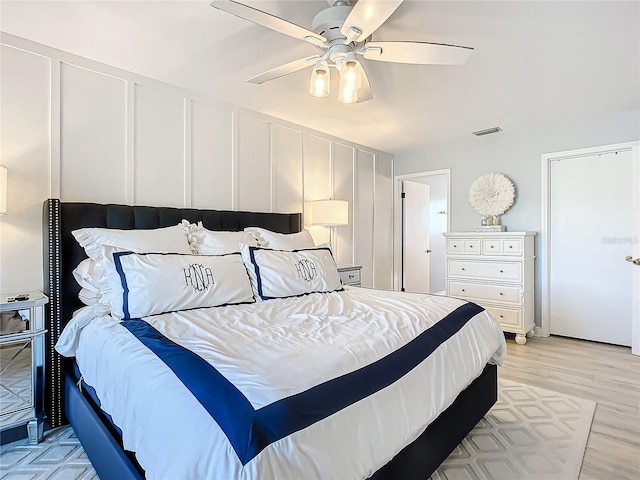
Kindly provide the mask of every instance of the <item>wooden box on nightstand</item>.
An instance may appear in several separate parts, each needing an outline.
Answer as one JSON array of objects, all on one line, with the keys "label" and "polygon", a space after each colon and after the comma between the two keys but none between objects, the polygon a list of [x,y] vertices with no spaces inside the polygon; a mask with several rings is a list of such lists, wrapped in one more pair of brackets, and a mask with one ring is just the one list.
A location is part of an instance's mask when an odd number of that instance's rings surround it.
[{"label": "wooden box on nightstand", "polygon": [[342,266],[338,266],[338,271],[343,284],[344,285],[360,287],[361,285],[361,271],[362,267],[359,265],[346,265]]},{"label": "wooden box on nightstand", "polygon": [[0,428],[3,444],[25,437],[25,428],[31,444],[37,444],[42,437],[44,416],[44,339],[45,331],[44,305],[48,302],[48,298],[40,292],[31,292],[23,294],[0,295]]}]

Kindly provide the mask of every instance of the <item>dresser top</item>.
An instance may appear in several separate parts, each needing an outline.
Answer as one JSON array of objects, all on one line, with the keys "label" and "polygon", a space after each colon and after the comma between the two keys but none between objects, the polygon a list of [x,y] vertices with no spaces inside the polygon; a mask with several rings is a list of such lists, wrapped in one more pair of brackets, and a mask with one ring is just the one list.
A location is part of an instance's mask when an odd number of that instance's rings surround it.
[{"label": "dresser top", "polygon": [[447,232],[443,233],[443,236],[448,237],[494,237],[517,236],[534,236],[538,233],[534,231],[520,231],[488,232],[480,232],[470,231],[468,232]]}]

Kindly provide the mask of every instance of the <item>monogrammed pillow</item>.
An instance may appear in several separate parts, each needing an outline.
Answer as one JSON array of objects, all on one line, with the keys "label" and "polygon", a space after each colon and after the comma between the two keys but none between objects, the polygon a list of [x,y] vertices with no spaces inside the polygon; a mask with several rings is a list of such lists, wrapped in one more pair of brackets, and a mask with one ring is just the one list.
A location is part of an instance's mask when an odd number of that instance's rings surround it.
[{"label": "monogrammed pillow", "polygon": [[182,254],[138,253],[127,251],[112,252],[113,264],[116,276],[110,277],[121,284],[119,290],[112,284],[112,293],[120,291],[122,296],[112,295],[112,315],[116,316],[121,312],[124,319],[138,318],[162,313],[206,307],[245,303],[251,303],[255,301],[245,266],[239,253],[215,256]]},{"label": "monogrammed pillow", "polygon": [[242,245],[242,253],[256,296],[263,300],[296,296],[314,293],[323,293],[343,290],[335,261],[329,248],[325,246],[295,250],[276,250]]}]

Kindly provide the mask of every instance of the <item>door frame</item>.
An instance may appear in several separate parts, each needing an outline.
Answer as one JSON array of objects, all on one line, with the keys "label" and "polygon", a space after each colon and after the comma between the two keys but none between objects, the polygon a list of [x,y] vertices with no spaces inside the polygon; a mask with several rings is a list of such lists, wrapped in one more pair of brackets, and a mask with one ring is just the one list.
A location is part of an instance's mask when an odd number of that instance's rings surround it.
[{"label": "door frame", "polygon": [[[541,327],[536,326],[534,330],[536,336],[550,336],[550,272],[551,268],[550,249],[551,234],[550,222],[551,218],[550,177],[551,162],[556,159],[579,157],[629,150],[637,154],[640,141],[628,142],[580,149],[550,153],[542,155],[542,208],[540,252],[541,265]],[[640,319],[634,318],[632,322],[632,345],[639,342],[637,338],[640,333]]]},{"label": "door frame", "polygon": [[447,233],[450,229],[451,181],[451,169],[442,169],[408,174],[394,175],[393,188],[393,236],[394,240],[393,263],[393,290],[400,290],[402,283],[402,203],[401,198],[402,186],[402,182],[406,180],[413,180],[420,178],[438,175],[446,175],[447,191]]}]

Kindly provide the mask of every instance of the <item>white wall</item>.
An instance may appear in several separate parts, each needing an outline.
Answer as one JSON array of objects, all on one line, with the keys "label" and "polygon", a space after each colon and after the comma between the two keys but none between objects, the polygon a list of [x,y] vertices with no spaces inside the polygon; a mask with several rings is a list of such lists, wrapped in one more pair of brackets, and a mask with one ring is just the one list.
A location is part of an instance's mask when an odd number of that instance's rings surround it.
[{"label": "white wall", "polygon": [[[0,217],[0,292],[5,293],[42,289],[42,202],[51,196],[66,201],[82,201],[276,212],[303,212],[306,226],[310,226],[310,201],[331,197],[350,201],[350,226],[339,228],[339,263],[363,265],[364,286],[391,288],[391,209],[392,192],[393,156],[241,108],[212,101],[176,87],[2,33],[0,50],[2,91],[0,103],[2,121],[0,162],[9,169],[8,215]],[[322,227],[309,227],[317,243],[327,240],[327,230]]]},{"label": "white wall", "polygon": [[[445,143],[436,143],[426,149],[396,155],[394,166],[396,175],[446,168],[451,168],[451,196],[450,213],[451,231],[472,231],[480,224],[480,217],[468,203],[468,191],[474,180],[481,175],[490,172],[499,172],[509,176],[516,188],[516,201],[507,213],[500,218],[510,231],[540,231],[542,198],[541,191],[542,154],[588,147],[632,141],[640,139],[640,110],[634,109],[582,118],[579,122],[559,123],[550,118],[546,124],[527,128],[514,126],[496,134],[480,137],[466,133],[456,140]],[[541,297],[540,256],[536,260],[536,325],[540,325]],[[540,251],[541,240],[538,234],[536,238],[536,252]]]}]

